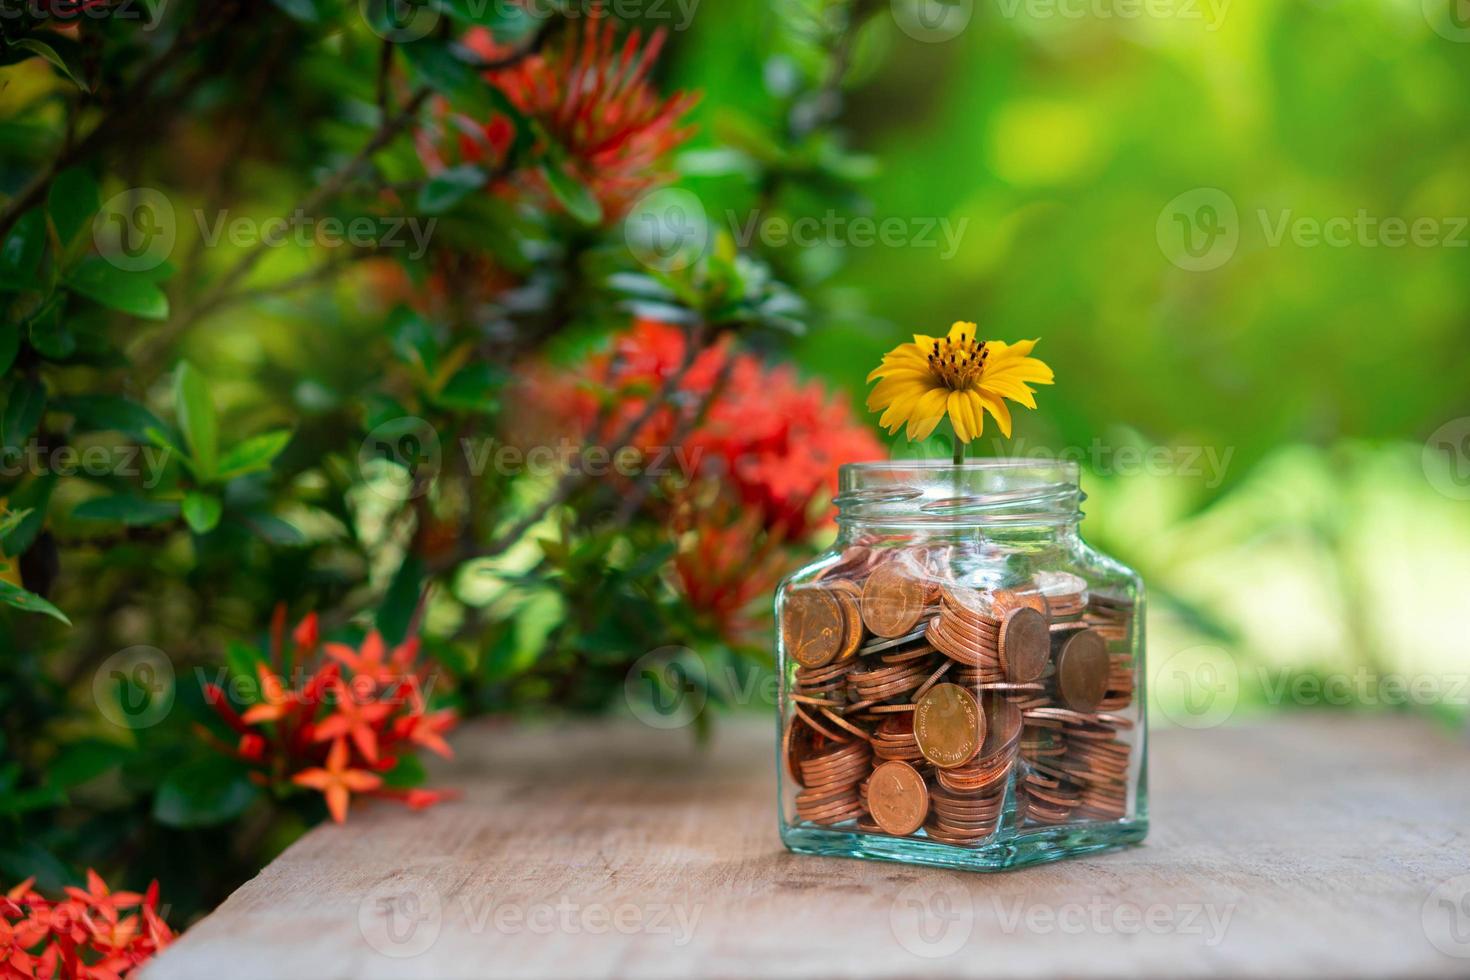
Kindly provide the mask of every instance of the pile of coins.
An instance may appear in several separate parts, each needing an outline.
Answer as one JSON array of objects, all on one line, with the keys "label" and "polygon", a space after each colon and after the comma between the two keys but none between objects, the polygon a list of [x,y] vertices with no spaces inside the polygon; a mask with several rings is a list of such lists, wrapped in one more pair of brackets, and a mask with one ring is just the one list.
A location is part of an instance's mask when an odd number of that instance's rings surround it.
[{"label": "pile of coins", "polygon": [[1012,797],[1014,818],[1023,827],[1123,818],[1127,811],[1132,745],[1124,733],[1133,726],[1133,604],[1127,597],[1091,590],[1082,578],[1067,572],[1042,572],[1020,587],[980,588],[957,582],[947,573],[951,555],[858,547],[850,550],[815,581],[787,588],[780,623],[787,660],[795,665],[787,685],[784,753],[787,775],[797,786],[796,819],[824,827],[851,824],[860,832],[922,837],[954,846],[978,846],[995,832]]}]

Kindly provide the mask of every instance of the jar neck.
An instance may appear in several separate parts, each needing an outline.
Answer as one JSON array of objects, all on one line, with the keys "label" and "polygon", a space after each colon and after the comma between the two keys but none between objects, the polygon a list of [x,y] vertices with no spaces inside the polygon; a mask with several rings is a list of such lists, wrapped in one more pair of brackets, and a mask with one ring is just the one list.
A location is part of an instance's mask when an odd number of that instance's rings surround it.
[{"label": "jar neck", "polygon": [[948,541],[984,541],[1030,549],[1062,546],[1076,540],[1082,500],[1077,463],[1060,461],[977,460],[958,464],[940,461],[901,461],[853,464],[841,467],[837,500],[841,543],[892,535]]}]

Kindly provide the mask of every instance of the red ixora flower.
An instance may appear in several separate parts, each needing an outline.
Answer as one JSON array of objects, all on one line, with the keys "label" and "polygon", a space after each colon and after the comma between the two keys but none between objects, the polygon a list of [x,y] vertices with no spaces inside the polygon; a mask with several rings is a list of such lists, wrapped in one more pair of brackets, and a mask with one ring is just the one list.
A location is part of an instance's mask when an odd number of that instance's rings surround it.
[{"label": "red ixora flower", "polygon": [[[685,484],[699,478],[716,478],[741,504],[760,517],[760,526],[798,544],[831,522],[832,510],[826,503],[834,493],[840,464],[881,458],[884,449],[874,434],[854,416],[850,405],[815,381],[802,382],[790,367],[771,367],[752,355],[734,353],[726,339],[698,352],[666,406],[653,413],[629,441],[648,459],[662,459]],[[532,369],[524,390],[530,416],[552,417],[563,429],[573,429],[579,437],[603,442],[622,432],[645,411],[649,394],[659,391],[683,364],[688,339],[683,328],[645,318],[616,338],[609,352],[591,359],[579,376],[570,378]],[[604,423],[598,427],[599,405],[611,405]]]},{"label": "red ixora flower", "polygon": [[34,889],[34,879],[27,879],[0,896],[0,980],[40,978],[59,980],[121,980],[173,941],[174,935],[158,913],[158,887],[155,881],[144,894],[110,891],[101,877],[89,868],[86,888],[66,887],[64,899],[50,900]]},{"label": "red ixora flower", "polygon": [[[830,525],[840,464],[882,458],[882,443],[855,416],[849,404],[814,381],[802,382],[790,367],[772,367],[722,340],[698,352],[664,406],[651,414],[629,440],[647,463],[657,461],[673,471],[661,497],[650,495],[650,507],[668,522],[680,545],[674,563],[675,578],[692,607],[712,621],[723,635],[736,640],[753,628],[752,605],[770,592],[791,558],[785,546],[806,543],[814,533]],[[507,432],[545,442],[570,437],[601,444],[614,455],[623,447],[608,445],[645,414],[649,398],[679,374],[689,341],[681,327],[642,319],[615,339],[610,349],[571,375],[538,365],[522,371],[521,397],[509,401],[516,413]]]},{"label": "red ixora flower", "polygon": [[257,701],[238,711],[218,686],[206,685],[206,700],[239,739],[233,746],[206,730],[201,733],[217,749],[247,765],[255,782],[281,790],[299,787],[322,792],[333,820],[344,822],[352,794],[395,799],[417,810],[452,797],[453,792],[388,787],[380,774],[394,770],[401,758],[423,747],[445,756],[451,753],[442,736],[459,721],[453,709],[429,712],[425,694],[431,668],[420,660],[418,640],[411,638],[390,651],[380,635],[372,631],[357,648],[340,643],[321,644],[316,614],[309,615],[292,631],[290,648],[286,645],[284,607],[278,607],[272,623],[269,657],[256,665],[260,686]]},{"label": "red ixora flower", "polygon": [[[547,53],[532,55],[509,67],[484,73],[488,81],[506,95],[520,112],[533,119],[564,152],[571,174],[592,189],[609,222],[622,218],[638,197],[666,179],[659,169],[664,157],[688,139],[693,129],[681,126],[681,119],[697,101],[697,95],[680,93],[665,99],[648,78],[667,36],[662,28],[645,39],[641,30],[631,30],[619,46],[615,22],[596,6],[568,32],[564,42]],[[513,125],[504,115],[476,121],[441,108],[439,126],[419,133],[419,153],[432,173],[458,162],[500,164],[515,137]],[[496,43],[486,29],[474,28],[462,38],[466,47],[489,62],[506,56],[510,49]]]}]

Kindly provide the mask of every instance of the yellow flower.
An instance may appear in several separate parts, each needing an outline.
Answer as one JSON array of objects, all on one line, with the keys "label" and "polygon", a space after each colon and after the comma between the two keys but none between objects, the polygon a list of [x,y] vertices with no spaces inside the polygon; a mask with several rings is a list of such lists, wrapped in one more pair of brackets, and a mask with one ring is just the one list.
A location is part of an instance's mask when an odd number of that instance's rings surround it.
[{"label": "yellow flower", "polygon": [[867,381],[880,380],[866,400],[870,411],[885,410],[879,421],[892,435],[906,423],[909,440],[924,440],[947,415],[960,442],[968,443],[982,434],[984,413],[991,413],[1005,438],[1011,436],[1011,418],[1006,398],[1035,409],[1032,384],[1053,384],[1053,372],[1044,362],[1029,356],[1037,340],[1025,340],[1009,345],[1001,341],[979,341],[975,323],[956,322],[943,339],[915,333],[913,343],[905,343],[884,355],[881,365],[869,374]]}]

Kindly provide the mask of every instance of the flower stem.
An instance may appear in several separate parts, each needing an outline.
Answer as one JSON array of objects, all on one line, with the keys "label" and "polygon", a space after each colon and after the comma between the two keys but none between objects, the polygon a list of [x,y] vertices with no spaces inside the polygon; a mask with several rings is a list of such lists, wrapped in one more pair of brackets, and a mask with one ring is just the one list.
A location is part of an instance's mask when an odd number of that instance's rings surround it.
[{"label": "flower stem", "polygon": [[958,434],[952,434],[953,458],[954,465],[958,466],[963,464],[965,456],[966,444],[960,440]]}]

